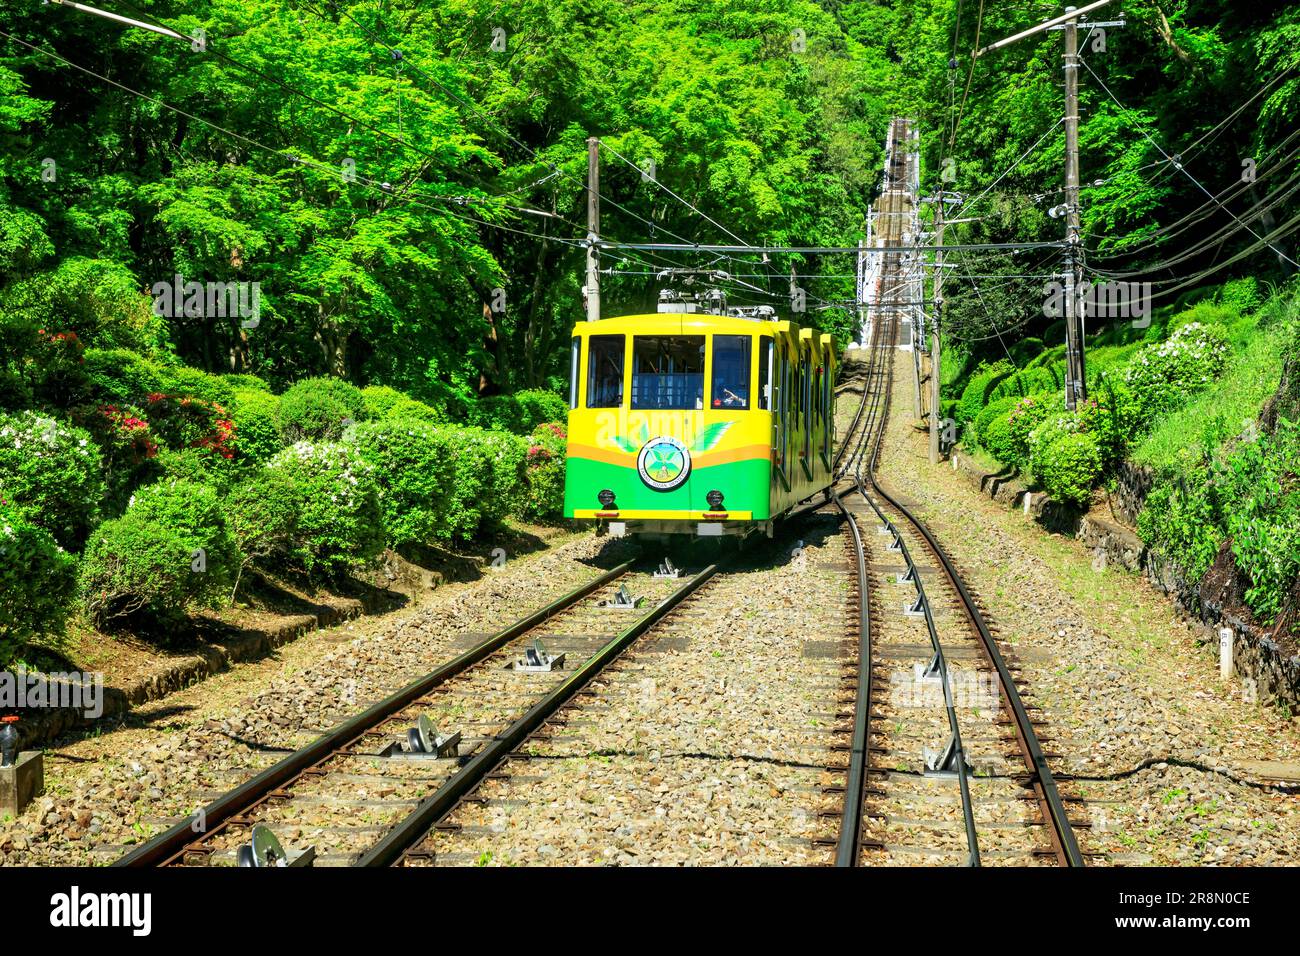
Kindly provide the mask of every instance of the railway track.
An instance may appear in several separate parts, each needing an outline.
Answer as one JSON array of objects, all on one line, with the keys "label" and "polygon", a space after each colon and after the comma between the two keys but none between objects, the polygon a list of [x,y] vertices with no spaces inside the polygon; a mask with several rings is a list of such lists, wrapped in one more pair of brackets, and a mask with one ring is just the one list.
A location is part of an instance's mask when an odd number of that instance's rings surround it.
[{"label": "railway track", "polygon": [[[245,846],[263,853],[264,827],[285,842],[273,841],[275,866],[300,860],[330,865],[385,866],[402,860],[456,803],[486,779],[515,748],[639,638],[697,593],[716,574],[716,565],[674,580],[636,569],[628,561],[483,640],[450,661],[375,704],[122,857],[115,865],[129,867],[252,864]],[[633,597],[633,607],[611,607],[621,594]]]},{"label": "railway track", "polygon": [[[836,865],[1038,863],[1049,860],[1065,867],[1085,863],[1030,708],[1022,700],[1014,662],[1008,663],[976,598],[939,542],[901,500],[881,486],[876,473],[890,406],[898,324],[896,312],[879,307],[868,355],[862,400],[837,459],[839,478],[832,500],[845,519],[857,581],[859,646],[850,750]],[[898,255],[885,253],[884,283],[896,272]],[[895,127],[896,141],[907,134]]]}]

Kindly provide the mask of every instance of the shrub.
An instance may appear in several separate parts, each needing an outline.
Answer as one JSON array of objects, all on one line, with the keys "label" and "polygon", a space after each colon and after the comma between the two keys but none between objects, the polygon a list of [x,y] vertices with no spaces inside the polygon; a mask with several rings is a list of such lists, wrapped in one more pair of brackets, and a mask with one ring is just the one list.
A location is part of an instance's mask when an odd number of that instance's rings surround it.
[{"label": "shrub", "polygon": [[28,513],[29,520],[50,532],[62,546],[77,549],[96,522],[104,489],[102,455],[87,430],[27,411],[16,415],[0,415],[0,495]]},{"label": "shrub", "polygon": [[294,479],[285,471],[263,468],[231,489],[224,502],[228,523],[240,555],[240,565],[232,595],[237,591],[240,576],[247,567],[256,563],[275,563],[289,560],[298,540],[298,514],[300,496]]},{"label": "shrub", "polygon": [[233,459],[236,446],[236,426],[224,405],[201,398],[152,393],[146,397],[146,410],[154,432],[172,449],[197,448],[225,459]]},{"label": "shrub", "polygon": [[280,423],[283,436],[288,442],[337,440],[349,421],[362,421],[366,416],[362,392],[354,386],[337,378],[319,377],[298,382],[281,396]]},{"label": "shrub", "polygon": [[101,405],[84,405],[71,409],[69,414],[73,422],[90,433],[100,450],[103,464],[103,475],[111,510],[123,508],[129,492],[147,472],[147,467],[159,453],[159,444],[143,411],[135,406]]},{"label": "shrub", "polygon": [[1000,382],[1015,371],[1009,362],[1001,360],[994,364],[981,366],[971,377],[962,393],[958,404],[957,419],[961,424],[971,423],[988,401],[992,389]]},{"label": "shrub", "polygon": [[526,488],[522,509],[523,515],[535,519],[546,519],[561,516],[563,505],[567,441],[565,428],[557,423],[547,423],[538,426],[533,431],[526,461]]},{"label": "shrub", "polygon": [[1008,413],[1008,423],[1010,447],[1013,455],[1011,463],[1027,466],[1030,460],[1030,437],[1034,430],[1046,420],[1059,407],[1055,396],[1044,394],[1038,394],[1019,399]]},{"label": "shrub", "polygon": [[514,510],[522,498],[525,485],[524,467],[529,445],[525,439],[508,433],[490,431],[473,427],[443,429],[457,447],[455,462],[455,485],[452,491],[448,522],[454,536],[460,538],[470,538],[483,526],[498,521]]},{"label": "shrub", "polygon": [[439,409],[417,400],[405,397],[401,397],[391,405],[385,415],[386,418],[409,420],[419,420],[429,424],[444,424],[448,421],[446,415]]},{"label": "shrub", "polygon": [[208,486],[220,493],[224,493],[235,479],[234,469],[229,461],[202,448],[184,448],[180,449],[164,449],[157,455],[154,464],[159,474],[159,482],[185,481]]},{"label": "shrub", "polygon": [[985,426],[981,443],[997,460],[1007,464],[1017,464],[1016,453],[1009,416],[1011,411],[1004,411],[991,419]]},{"label": "shrub", "polygon": [[456,457],[458,450],[452,435],[422,420],[389,418],[382,421],[362,423],[349,429],[344,439],[355,447],[361,459],[374,467],[385,532],[390,545],[423,544],[451,537],[453,530],[449,522],[450,505],[456,483]]},{"label": "shrub", "polygon": [[238,551],[226,523],[220,498],[213,489],[190,481],[167,481],[139,488],[123,517],[103,523],[89,541],[83,559],[80,587],[83,602],[98,627],[139,615],[154,623],[174,623],[195,607],[218,607],[228,593],[238,562]]},{"label": "shrub", "polygon": [[1019,400],[1016,396],[1009,396],[992,402],[981,410],[973,422],[973,429],[976,439],[982,447],[988,448],[986,437],[986,431],[990,423],[996,418],[1008,414]]},{"label": "shrub", "polygon": [[235,426],[237,460],[248,463],[263,464],[283,447],[279,420],[280,398],[268,391],[238,390],[235,395],[232,417]]},{"label": "shrub", "polygon": [[163,391],[162,376],[156,365],[138,354],[124,349],[88,349],[85,353],[84,371],[85,382],[81,398],[86,402],[125,405],[144,403],[147,394]]},{"label": "shrub", "polygon": [[355,449],[345,444],[299,442],[275,454],[266,467],[287,476],[293,483],[298,511],[298,526],[290,558],[309,572],[319,571],[334,574],[365,565],[380,553],[384,544],[384,531],[373,469],[360,458]]},{"label": "shrub", "polygon": [[1198,582],[1213,563],[1223,538],[1208,489],[1210,472],[1203,462],[1185,472],[1180,470],[1162,475],[1155,483],[1147,495],[1137,521],[1137,532],[1144,542],[1179,565],[1193,582]]},{"label": "shrub", "polygon": [[161,391],[184,397],[196,398],[228,408],[234,404],[235,386],[225,377],[211,374],[200,369],[182,365],[161,366],[159,370],[162,381]]},{"label": "shrub", "polygon": [[1082,432],[1061,435],[1034,458],[1034,471],[1048,493],[1058,500],[1079,505],[1086,504],[1093,486],[1101,475],[1102,463],[1096,440],[1090,435]]},{"label": "shrub", "polygon": [[1207,387],[1224,367],[1229,353],[1227,336],[1222,327],[1192,322],[1181,327],[1162,343],[1145,347],[1136,354],[1126,368],[1124,380],[1136,397],[1143,424],[1148,423],[1160,414],[1178,407],[1191,395]]},{"label": "shrub", "polygon": [[564,398],[553,392],[533,388],[508,395],[491,396],[480,400],[469,408],[468,424],[489,429],[508,431],[523,435],[531,434],[540,424],[567,420],[568,404]]},{"label": "shrub", "polygon": [[76,562],[46,530],[32,523],[23,511],[0,498],[0,667],[7,667],[29,642],[38,639],[56,639],[61,636],[75,595]]},{"label": "shrub", "polygon": [[248,391],[270,393],[272,388],[266,381],[258,376],[250,374],[239,373],[224,375],[223,379],[235,392],[236,401],[240,391]]},{"label": "shrub", "polygon": [[382,385],[371,385],[361,390],[365,408],[370,418],[376,419],[385,417],[394,404],[408,398],[405,394],[393,388]]}]

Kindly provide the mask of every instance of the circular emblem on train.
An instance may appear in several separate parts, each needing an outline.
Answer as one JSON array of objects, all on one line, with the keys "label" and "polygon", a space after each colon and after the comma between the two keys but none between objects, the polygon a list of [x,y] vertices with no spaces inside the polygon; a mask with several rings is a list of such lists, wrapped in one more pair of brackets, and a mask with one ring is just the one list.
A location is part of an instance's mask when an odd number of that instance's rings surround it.
[{"label": "circular emblem on train", "polygon": [[660,437],[649,440],[640,450],[637,461],[639,475],[645,484],[654,490],[669,491],[679,487],[688,477],[691,465],[690,453],[685,444],[672,437]]}]

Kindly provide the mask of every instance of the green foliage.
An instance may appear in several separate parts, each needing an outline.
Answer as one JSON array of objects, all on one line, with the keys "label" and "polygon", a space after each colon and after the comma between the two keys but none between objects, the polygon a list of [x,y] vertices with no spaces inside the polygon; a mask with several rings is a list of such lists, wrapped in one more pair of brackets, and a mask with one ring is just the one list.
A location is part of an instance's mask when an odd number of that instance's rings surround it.
[{"label": "green foliage", "polygon": [[1222,370],[1230,352],[1226,334],[1221,327],[1193,321],[1180,327],[1164,342],[1147,346],[1138,352],[1126,368],[1125,383],[1136,396],[1143,425],[1149,423],[1157,416],[1180,406],[1192,395],[1210,386]]},{"label": "green foliage", "polygon": [[1052,395],[1039,394],[1027,396],[1018,401],[1008,414],[1008,440],[1012,455],[1006,462],[1025,466],[1030,462],[1030,438],[1036,428],[1040,425],[1055,411],[1060,411],[1060,402]]},{"label": "green foliage", "polygon": [[160,447],[158,438],[153,433],[144,411],[133,405],[92,404],[73,407],[69,413],[72,422],[90,432],[101,453],[108,513],[116,513],[124,509],[131,491],[150,474]]},{"label": "green foliage", "polygon": [[14,415],[0,414],[0,495],[27,513],[29,520],[50,532],[62,546],[72,549],[78,549],[99,517],[101,501],[104,495],[103,462],[99,449],[87,430],[29,411]]},{"label": "green foliage", "polygon": [[1209,486],[1210,473],[1204,462],[1192,465],[1185,470],[1166,474],[1154,484],[1147,497],[1137,522],[1137,531],[1143,541],[1180,566],[1191,582],[1198,582],[1213,563],[1224,535]]},{"label": "green foliage", "polygon": [[159,368],[162,381],[161,391],[177,396],[198,398],[228,408],[234,404],[236,386],[224,376],[213,375],[196,368],[180,365],[164,365]]},{"label": "green foliage", "polygon": [[1033,462],[1034,471],[1048,493],[1057,500],[1082,506],[1087,503],[1093,486],[1101,475],[1102,457],[1093,435],[1083,432],[1061,434],[1036,453]]},{"label": "green foliage", "polygon": [[557,518],[562,514],[567,450],[567,434],[564,426],[558,423],[545,423],[533,429],[527,454],[527,485],[521,513],[528,517],[542,520]]},{"label": "green foliage", "polygon": [[298,514],[298,525],[290,555],[291,561],[309,572],[321,572],[335,575],[370,564],[384,546],[384,532],[374,469],[362,460],[355,449],[345,444],[298,442],[276,454],[265,467],[292,480]]},{"label": "green foliage", "polygon": [[270,392],[251,390],[239,390],[234,393],[234,402],[232,415],[236,438],[237,460],[243,463],[263,464],[283,447],[280,426],[280,398]]},{"label": "green foliage", "polygon": [[481,528],[498,522],[518,508],[525,494],[526,481],[524,471],[529,445],[527,440],[509,433],[490,431],[474,427],[448,427],[443,430],[455,448],[455,481],[452,490],[448,522],[455,537],[466,539],[473,537]]},{"label": "green foliage", "polygon": [[980,442],[996,459],[1006,464],[1016,464],[1016,450],[1010,420],[1011,409],[1007,409],[989,419],[984,425]]},{"label": "green foliage", "polygon": [[228,528],[220,498],[213,489],[187,480],[158,482],[138,490],[124,515],[101,525],[87,543],[81,568],[80,593],[88,613],[98,627],[137,620],[150,624],[173,624],[195,608],[220,606],[227,595],[239,562],[236,543]]},{"label": "green foliage", "polygon": [[1001,360],[993,364],[980,367],[971,377],[962,393],[957,410],[957,419],[959,423],[966,424],[973,422],[980,411],[988,402],[992,391],[1001,381],[1016,371],[1008,361]]},{"label": "green foliage", "polygon": [[373,419],[384,418],[395,404],[408,398],[401,392],[393,388],[383,385],[371,385],[361,390],[364,406],[369,417]]},{"label": "green foliage", "polygon": [[348,430],[344,439],[356,449],[358,455],[374,469],[385,531],[390,545],[425,544],[451,537],[450,508],[455,490],[458,450],[453,433],[418,419],[389,418],[382,421],[358,424]]},{"label": "green foliage", "polygon": [[0,498],[0,610],[0,667],[8,667],[14,658],[30,643],[37,640],[56,644],[61,636],[75,596],[76,561],[59,546],[49,532],[29,521],[25,512]]},{"label": "green foliage", "polygon": [[312,441],[333,441],[339,439],[348,421],[362,421],[366,416],[364,399],[361,390],[339,379],[328,377],[319,377],[298,382],[282,394],[280,402],[280,422],[282,434],[287,442]]},{"label": "green foliage", "polygon": [[438,409],[423,402],[407,397],[402,397],[390,405],[384,417],[402,420],[408,420],[413,419],[422,421],[428,424],[445,424],[447,420],[446,415]]},{"label": "green foliage", "polygon": [[241,571],[251,564],[260,563],[272,566],[289,562],[299,537],[298,520],[301,496],[294,478],[289,472],[264,467],[249,475],[227,494],[223,503],[228,525],[236,543],[241,560]]},{"label": "green foliage", "polygon": [[528,435],[539,425],[550,422],[567,421],[568,401],[556,393],[542,390],[525,390],[509,395],[492,396],[482,399],[470,407],[468,421],[470,425]]},{"label": "green foliage", "polygon": [[156,365],[137,353],[124,349],[87,349],[84,356],[85,385],[81,397],[85,402],[125,405],[141,405],[146,399],[146,395],[163,391],[163,375]]},{"label": "green foliage", "polygon": [[161,449],[153,463],[162,483],[181,481],[209,486],[220,494],[228,490],[236,476],[231,462],[202,448],[189,447],[178,449]]},{"label": "green foliage", "polygon": [[1232,311],[1241,315],[1248,315],[1259,309],[1264,300],[1257,278],[1252,275],[1235,279],[1224,284],[1217,296],[1217,301]]}]

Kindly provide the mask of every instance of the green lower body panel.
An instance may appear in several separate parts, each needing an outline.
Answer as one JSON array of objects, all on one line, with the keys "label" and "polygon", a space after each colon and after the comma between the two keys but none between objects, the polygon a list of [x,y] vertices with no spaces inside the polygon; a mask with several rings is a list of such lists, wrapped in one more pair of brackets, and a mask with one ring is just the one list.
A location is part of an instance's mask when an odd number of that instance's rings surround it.
[{"label": "green lower body panel", "polygon": [[626,511],[650,511],[699,512],[711,510],[706,497],[711,490],[720,491],[724,497],[723,510],[752,512],[752,520],[763,521],[770,517],[770,463],[768,459],[749,459],[693,469],[682,484],[670,490],[654,489],[644,484],[635,466],[624,467],[588,459],[570,457],[567,461],[564,508],[565,517],[573,517],[575,509],[597,509],[602,507],[598,499],[600,491],[607,489],[614,493],[617,508]]}]

